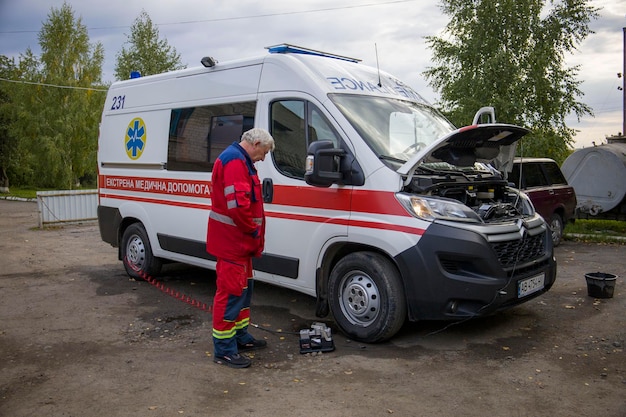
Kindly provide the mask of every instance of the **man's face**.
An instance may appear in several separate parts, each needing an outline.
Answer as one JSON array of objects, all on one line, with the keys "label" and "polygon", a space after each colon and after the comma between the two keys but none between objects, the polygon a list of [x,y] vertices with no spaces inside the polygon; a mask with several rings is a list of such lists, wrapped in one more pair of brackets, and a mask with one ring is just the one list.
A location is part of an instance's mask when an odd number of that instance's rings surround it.
[{"label": "man's face", "polygon": [[250,152],[250,156],[253,162],[262,161],[264,160],[266,156],[270,149],[269,147],[265,146],[259,142],[255,142],[253,146],[252,152]]}]

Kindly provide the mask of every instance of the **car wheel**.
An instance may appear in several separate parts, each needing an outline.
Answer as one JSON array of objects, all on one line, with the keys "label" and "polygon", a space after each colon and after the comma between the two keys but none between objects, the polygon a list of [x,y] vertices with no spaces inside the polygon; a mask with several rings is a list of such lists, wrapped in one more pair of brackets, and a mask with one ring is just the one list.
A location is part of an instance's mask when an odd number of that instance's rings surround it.
[{"label": "car wheel", "polygon": [[561,242],[563,235],[564,225],[562,217],[559,214],[555,213],[551,216],[549,225],[551,230],[553,245],[554,247],[558,246]]},{"label": "car wheel", "polygon": [[346,256],[338,262],[332,271],[329,280],[329,298],[331,311],[338,325],[344,333],[353,339],[368,343],[380,342],[389,339],[400,329],[404,322],[407,314],[406,303],[403,286],[397,270],[393,264],[382,255],[372,252],[358,252]]},{"label": "car wheel", "polygon": [[147,234],[143,226],[139,223],[134,223],[125,230],[122,239],[122,250],[124,266],[128,275],[133,278],[143,278],[146,276],[152,276],[157,274],[161,271],[162,264],[161,260],[153,256],[153,254]]}]

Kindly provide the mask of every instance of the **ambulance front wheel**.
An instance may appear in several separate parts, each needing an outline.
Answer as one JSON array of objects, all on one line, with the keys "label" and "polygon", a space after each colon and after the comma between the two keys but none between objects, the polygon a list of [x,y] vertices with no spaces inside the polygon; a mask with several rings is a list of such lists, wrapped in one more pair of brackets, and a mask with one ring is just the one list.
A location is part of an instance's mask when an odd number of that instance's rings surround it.
[{"label": "ambulance front wheel", "polygon": [[132,224],[124,231],[122,239],[122,253],[124,266],[128,275],[133,278],[143,278],[155,275],[160,272],[162,264],[160,260],[153,255],[148,237],[144,227],[139,223]]},{"label": "ambulance front wheel", "polygon": [[368,343],[381,342],[390,338],[401,328],[406,318],[407,310],[403,287],[398,271],[392,263],[385,257],[375,252],[356,252],[348,255],[340,260],[332,270],[329,280],[329,301],[331,310],[336,322],[343,332],[353,339]]}]

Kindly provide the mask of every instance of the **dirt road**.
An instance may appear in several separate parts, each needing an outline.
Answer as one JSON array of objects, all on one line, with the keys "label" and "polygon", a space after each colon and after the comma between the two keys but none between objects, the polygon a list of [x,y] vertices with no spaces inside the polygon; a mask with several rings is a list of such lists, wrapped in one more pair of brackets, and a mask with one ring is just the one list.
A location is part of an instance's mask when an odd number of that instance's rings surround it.
[{"label": "dirt road", "polygon": [[[253,322],[268,330],[252,329],[254,336],[266,338],[270,348],[255,353],[251,369],[237,370],[214,364],[211,355],[211,315],[169,296],[148,283],[129,280],[113,248],[101,241],[96,223],[38,230],[36,203],[0,200],[0,416],[78,416],[327,416],[581,416],[626,417],[626,246],[585,244],[565,242],[556,251],[559,267],[557,282],[549,293],[504,313],[447,327],[445,322],[408,323],[392,341],[378,345],[363,345],[335,332],[336,351],[315,356],[300,355],[296,332],[319,320],[314,317],[314,299],[297,293],[257,283],[252,310]],[[214,292],[214,275],[207,270],[167,264],[161,282],[196,299],[210,303]],[[618,275],[614,298],[597,300],[588,296],[584,274],[599,271]],[[335,330],[334,323],[328,318],[325,322]]]}]

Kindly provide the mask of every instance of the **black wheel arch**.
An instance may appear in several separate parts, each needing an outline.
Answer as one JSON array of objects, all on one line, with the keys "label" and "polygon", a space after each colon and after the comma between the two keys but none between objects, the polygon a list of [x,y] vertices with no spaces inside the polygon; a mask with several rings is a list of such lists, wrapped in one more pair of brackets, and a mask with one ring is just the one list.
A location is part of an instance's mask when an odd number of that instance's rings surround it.
[{"label": "black wheel arch", "polygon": [[117,233],[117,241],[118,255],[118,259],[123,261],[123,251],[122,238],[127,228],[133,224],[138,223],[145,229],[145,227],[142,222],[138,219],[133,217],[127,217],[122,219],[118,228]]}]

